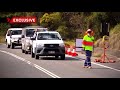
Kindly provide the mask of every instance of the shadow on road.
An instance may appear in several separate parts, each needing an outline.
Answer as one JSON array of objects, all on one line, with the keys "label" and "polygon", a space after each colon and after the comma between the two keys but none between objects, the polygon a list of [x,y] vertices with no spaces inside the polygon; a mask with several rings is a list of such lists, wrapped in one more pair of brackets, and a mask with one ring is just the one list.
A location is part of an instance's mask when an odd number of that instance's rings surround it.
[{"label": "shadow on road", "polygon": [[82,61],[86,59],[78,58],[80,59],[70,57],[66,57],[65,60],[61,60],[59,56],[59,58],[55,58],[54,56],[52,57],[40,57],[39,60],[41,59],[42,60],[53,60],[66,61]]},{"label": "shadow on road", "polygon": [[107,68],[96,68],[92,67],[92,69],[109,69]]},{"label": "shadow on road", "polygon": [[23,47],[19,46],[15,46],[14,49],[21,49]]}]

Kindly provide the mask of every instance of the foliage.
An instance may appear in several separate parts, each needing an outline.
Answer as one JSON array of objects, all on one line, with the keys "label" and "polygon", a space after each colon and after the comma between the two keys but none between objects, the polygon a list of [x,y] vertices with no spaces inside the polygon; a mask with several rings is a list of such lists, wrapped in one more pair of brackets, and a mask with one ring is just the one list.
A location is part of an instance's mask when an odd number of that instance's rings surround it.
[{"label": "foliage", "polygon": [[50,14],[47,13],[46,12],[40,20],[41,25],[45,27],[49,27],[50,30],[56,30],[59,26],[61,21],[61,17],[60,12],[54,12]]},{"label": "foliage", "polygon": [[113,35],[111,34],[116,34],[120,33],[120,24],[117,24],[112,30],[111,28],[110,34]]},{"label": "foliage", "polygon": [[6,23],[0,23],[0,36],[5,36],[6,33],[8,28],[10,28],[10,25]]},{"label": "foliage", "polygon": [[[105,22],[106,21],[110,23],[110,28],[111,32],[115,33],[119,32],[119,27],[120,26],[116,25],[120,23],[120,12],[2,12],[1,14],[0,12],[0,17],[5,17],[5,18],[9,17],[18,16],[36,16],[38,20],[39,21],[35,24],[30,24],[33,25],[40,25],[49,28],[49,30],[55,30],[60,32],[62,36],[68,39],[69,40],[74,40],[76,38],[82,38],[84,35],[85,31],[89,28],[93,29],[95,33],[95,38],[96,40],[100,38],[100,32],[101,26],[101,22]],[[7,29],[7,26],[14,27],[23,27],[29,24],[18,24],[10,25],[9,23],[5,23]],[[6,32],[0,31],[0,35],[1,34]],[[114,31],[113,29],[114,27]]]}]

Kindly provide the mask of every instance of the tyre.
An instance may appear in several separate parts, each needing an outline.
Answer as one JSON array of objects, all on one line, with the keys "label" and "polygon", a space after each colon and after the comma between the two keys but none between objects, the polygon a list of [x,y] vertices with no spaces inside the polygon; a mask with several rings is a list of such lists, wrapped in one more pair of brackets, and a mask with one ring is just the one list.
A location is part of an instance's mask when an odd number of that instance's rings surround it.
[{"label": "tyre", "polygon": [[28,51],[25,50],[25,54],[28,54]]},{"label": "tyre", "polygon": [[34,58],[35,57],[35,53],[34,55],[32,48],[31,51],[31,57]]},{"label": "tyre", "polygon": [[25,50],[22,49],[22,53],[25,53]]},{"label": "tyre", "polygon": [[11,46],[11,49],[14,49],[14,44],[12,42],[10,46]]},{"label": "tyre", "polygon": [[39,59],[39,55],[35,55],[35,59]]},{"label": "tyre", "polygon": [[63,55],[61,55],[61,60],[65,60],[65,54]]},{"label": "tyre", "polygon": [[10,48],[10,46],[7,42],[7,48]]},{"label": "tyre", "polygon": [[57,55],[54,57],[57,59],[60,57]]}]

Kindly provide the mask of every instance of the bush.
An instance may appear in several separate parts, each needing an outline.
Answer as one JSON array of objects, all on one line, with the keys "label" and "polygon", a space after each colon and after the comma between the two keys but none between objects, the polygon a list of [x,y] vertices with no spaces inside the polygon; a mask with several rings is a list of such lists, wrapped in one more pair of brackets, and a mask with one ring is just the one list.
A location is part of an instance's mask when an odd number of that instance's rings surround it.
[{"label": "bush", "polygon": [[5,43],[5,36],[0,36],[0,43]]},{"label": "bush", "polygon": [[10,25],[6,23],[0,23],[0,36],[5,36],[6,33],[8,28],[10,28]]},{"label": "bush", "polygon": [[[120,24],[116,25],[110,32],[109,41],[108,42],[109,48],[113,49],[120,50]],[[95,44],[96,47],[101,47],[102,46],[103,48],[102,43],[102,39],[98,39]]]},{"label": "bush", "polygon": [[116,25],[110,32],[110,35],[120,33],[120,24]]},{"label": "bush", "polygon": [[60,26],[59,26],[57,30],[61,35],[62,37],[67,38],[68,34],[68,28],[66,26],[62,25]]}]

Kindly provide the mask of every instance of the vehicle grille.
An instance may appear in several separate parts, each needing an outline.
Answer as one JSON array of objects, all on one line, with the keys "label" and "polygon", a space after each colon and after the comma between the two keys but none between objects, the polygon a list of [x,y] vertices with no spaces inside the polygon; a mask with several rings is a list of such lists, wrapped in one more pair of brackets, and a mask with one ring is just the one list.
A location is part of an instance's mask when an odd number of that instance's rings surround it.
[{"label": "vehicle grille", "polygon": [[59,44],[44,44],[44,47],[52,48],[56,48],[59,47]]},{"label": "vehicle grille", "polygon": [[45,49],[44,52],[52,51],[59,52],[59,49]]}]

